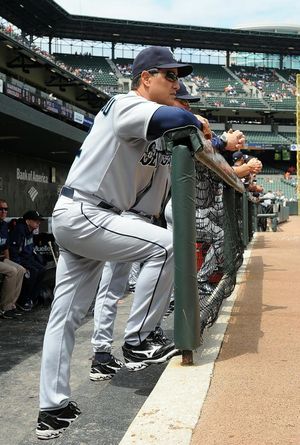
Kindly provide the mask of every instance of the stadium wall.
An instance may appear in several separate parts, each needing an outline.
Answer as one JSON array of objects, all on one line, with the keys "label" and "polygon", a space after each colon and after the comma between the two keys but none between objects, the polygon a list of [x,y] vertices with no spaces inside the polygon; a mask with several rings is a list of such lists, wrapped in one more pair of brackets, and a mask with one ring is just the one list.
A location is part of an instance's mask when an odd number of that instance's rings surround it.
[{"label": "stadium wall", "polygon": [[1,152],[0,175],[0,197],[8,201],[9,209],[9,217],[21,217],[27,210],[32,209],[38,210],[44,216],[50,216],[58,196],[61,187],[64,183],[68,172],[69,166],[49,162],[49,161],[32,158],[15,154],[5,154]]}]

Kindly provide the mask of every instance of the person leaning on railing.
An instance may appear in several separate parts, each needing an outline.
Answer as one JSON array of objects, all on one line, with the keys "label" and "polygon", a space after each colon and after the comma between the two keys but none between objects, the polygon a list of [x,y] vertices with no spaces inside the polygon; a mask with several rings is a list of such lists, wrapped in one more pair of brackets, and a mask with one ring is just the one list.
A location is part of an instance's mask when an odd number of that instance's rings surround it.
[{"label": "person leaning on railing", "polygon": [[258,158],[249,156],[249,155],[244,154],[240,151],[235,151],[232,156],[234,162],[233,169],[239,178],[244,178],[252,174],[256,174],[262,171],[262,164],[260,160]]},{"label": "person leaning on railing", "polygon": [[233,169],[236,174],[243,182],[247,190],[248,191],[254,193],[260,193],[263,191],[263,187],[258,184],[257,185],[256,174],[260,173],[262,169],[262,162],[258,158],[250,156],[241,152],[242,151],[235,151],[232,156],[234,162]]}]

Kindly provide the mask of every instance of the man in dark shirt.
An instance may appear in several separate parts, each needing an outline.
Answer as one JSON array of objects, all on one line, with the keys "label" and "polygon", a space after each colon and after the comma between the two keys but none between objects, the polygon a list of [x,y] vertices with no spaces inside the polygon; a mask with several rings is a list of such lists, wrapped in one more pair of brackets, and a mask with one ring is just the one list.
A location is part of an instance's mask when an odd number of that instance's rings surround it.
[{"label": "man in dark shirt", "polygon": [[38,230],[40,223],[43,219],[37,211],[31,210],[23,214],[23,218],[18,221],[14,229],[10,232],[9,241],[9,247],[12,260],[21,265],[26,269],[25,277],[20,296],[18,301],[18,305],[22,310],[29,311],[37,304],[39,294],[41,289],[41,285],[45,272],[45,268],[34,249],[33,233]]},{"label": "man in dark shirt", "polygon": [[20,294],[25,270],[21,265],[10,260],[8,245],[8,224],[5,220],[8,214],[8,204],[4,199],[0,199],[0,274],[4,277],[1,289],[0,290],[0,314],[1,318],[10,319],[16,318],[19,315],[16,309],[16,302]]}]

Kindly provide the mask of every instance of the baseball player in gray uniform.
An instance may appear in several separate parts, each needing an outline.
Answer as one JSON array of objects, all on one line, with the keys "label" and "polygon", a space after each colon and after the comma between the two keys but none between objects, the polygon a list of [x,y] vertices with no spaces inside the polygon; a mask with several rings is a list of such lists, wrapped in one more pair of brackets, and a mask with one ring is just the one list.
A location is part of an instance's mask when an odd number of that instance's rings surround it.
[{"label": "baseball player in gray uniform", "polygon": [[[90,373],[90,379],[94,381],[110,379],[124,364],[111,354],[111,347],[113,340],[113,328],[117,310],[117,303],[123,296],[125,292],[132,263],[112,262],[107,262],[104,267],[96,299],[94,311],[94,331],[91,343],[94,351],[94,356]],[[165,204],[170,187],[170,155],[159,153],[156,157],[156,162],[153,163],[154,155],[150,154],[148,150],[142,158],[140,167],[144,172],[144,177],[151,172],[152,182],[151,188],[146,191],[140,198],[139,202],[129,211],[123,212],[122,216],[135,220],[141,220],[149,223],[153,223],[153,217],[160,214]],[[146,367],[147,363],[126,363],[130,370],[140,370]],[[167,345],[167,340],[161,331],[156,331],[155,339],[163,345]],[[143,295],[140,302],[138,294],[134,300],[131,314],[135,312],[135,307],[142,306],[144,299]],[[149,147],[150,151],[157,149],[157,145],[161,143],[158,139],[156,143]],[[153,338],[154,332],[149,335]]]},{"label": "baseball player in gray uniform", "polygon": [[[71,168],[53,212],[52,228],[55,238],[61,248],[57,268],[55,294],[44,339],[40,384],[40,409],[36,431],[37,436],[42,439],[55,438],[82,413],[76,403],[70,400],[70,361],[75,339],[75,330],[79,327],[91,304],[96,292],[103,266],[106,261],[121,262],[144,262],[143,267],[136,284],[135,301],[127,324],[123,349],[124,360],[128,363],[157,363],[165,361],[177,353],[173,343],[162,345],[148,337],[162,317],[171,292],[173,281],[173,264],[172,237],[169,231],[138,219],[129,220],[120,214],[134,207],[138,198],[144,189],[145,182],[140,163],[150,144],[169,129],[191,125],[201,129],[202,125],[192,113],[172,106],[179,86],[177,78],[190,74],[193,67],[177,62],[168,48],[150,47],[141,51],[133,63],[133,75],[132,90],[129,94],[113,96],[97,115],[92,128],[85,140]],[[151,180],[147,187],[151,188]]]},{"label": "baseball player in gray uniform", "polygon": [[[124,295],[130,271],[131,263],[107,262],[104,268],[96,299],[94,311],[94,331],[92,339],[92,343],[94,355],[90,373],[90,379],[94,381],[98,381],[110,379],[124,364],[111,353],[113,338],[113,328],[117,310],[117,303]],[[156,168],[152,186],[133,209],[123,213],[123,216],[135,219],[140,217],[151,223],[152,215],[158,215],[165,206],[165,202],[168,195],[170,183],[169,176],[170,157],[165,155],[160,155],[156,167],[152,163],[153,155],[146,154],[142,161],[141,166],[147,175],[147,170]],[[199,101],[199,97],[191,96],[182,81],[179,82],[180,87],[176,94],[174,105],[183,108],[189,108],[189,103]],[[150,335],[163,345],[167,344],[168,340],[158,325]],[[172,230],[172,215],[171,202],[170,200],[165,212],[167,225],[168,230]],[[215,147],[219,149],[226,145],[216,135],[213,141]],[[243,136],[241,132],[237,132],[233,139],[235,143],[234,148]],[[139,370],[144,368],[147,364],[142,365],[139,362],[139,367],[130,365],[132,370]],[[204,121],[206,126],[205,131],[209,133],[208,123]],[[143,302],[140,302],[135,297],[135,304],[139,305]]]}]

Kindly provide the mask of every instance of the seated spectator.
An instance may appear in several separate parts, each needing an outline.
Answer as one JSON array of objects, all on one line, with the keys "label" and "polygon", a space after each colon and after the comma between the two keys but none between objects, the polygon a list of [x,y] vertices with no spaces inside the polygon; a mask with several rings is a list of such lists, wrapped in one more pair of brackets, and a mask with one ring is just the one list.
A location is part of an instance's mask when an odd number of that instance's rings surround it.
[{"label": "seated spectator", "polygon": [[15,227],[9,234],[9,247],[11,258],[16,262],[26,268],[26,271],[20,296],[17,303],[20,308],[25,311],[29,311],[37,304],[42,282],[45,272],[45,268],[39,256],[35,253],[33,237],[34,232],[38,230],[40,223],[43,219],[37,211],[31,210],[26,212],[23,216],[17,223]]},{"label": "seated spectator", "polygon": [[275,201],[276,197],[274,193],[270,190],[268,190],[260,199],[262,207],[264,208],[265,213],[273,213],[273,205]]},{"label": "seated spectator", "polygon": [[10,319],[17,318],[19,314],[16,308],[16,302],[20,294],[25,270],[22,266],[10,260],[8,245],[8,224],[5,220],[8,210],[8,204],[4,199],[0,199],[0,274],[4,275],[4,278],[0,292],[0,312],[1,318]]},{"label": "seated spectator", "polygon": [[275,193],[275,197],[277,201],[281,203],[285,206],[286,204],[287,198],[286,198],[281,190],[277,190]]}]

